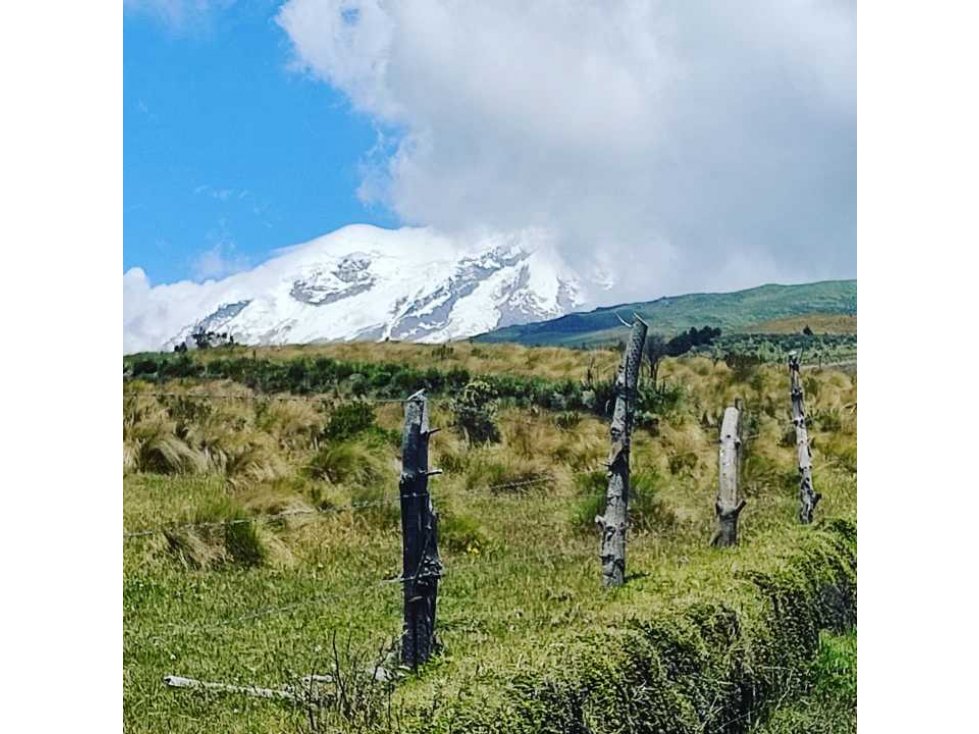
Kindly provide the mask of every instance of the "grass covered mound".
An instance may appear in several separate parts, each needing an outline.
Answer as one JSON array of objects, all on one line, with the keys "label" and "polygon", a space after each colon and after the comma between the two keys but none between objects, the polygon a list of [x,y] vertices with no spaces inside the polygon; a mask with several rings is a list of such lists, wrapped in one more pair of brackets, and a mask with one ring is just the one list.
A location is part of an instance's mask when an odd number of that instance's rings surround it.
[{"label": "grass covered mound", "polygon": [[[399,723],[409,732],[549,732],[558,733],[639,732],[744,732],[779,698],[804,694],[813,687],[812,665],[819,650],[821,630],[842,632],[855,626],[856,608],[855,525],[838,519],[813,529],[787,533],[778,544],[794,550],[768,553],[762,561],[740,556],[745,568],[732,571],[730,560],[721,557],[686,580],[692,592],[659,609],[638,609],[609,626],[570,636],[537,671],[520,666],[463,683],[443,704],[423,707]],[[703,579],[716,573],[708,586]]]},{"label": "grass covered mound", "polygon": [[842,635],[822,634],[819,652],[811,667],[813,684],[806,695],[799,698],[785,701],[755,727],[751,729],[751,734],[796,734],[801,731],[810,734],[857,734],[857,689],[856,668],[857,656],[856,631],[852,630]]}]

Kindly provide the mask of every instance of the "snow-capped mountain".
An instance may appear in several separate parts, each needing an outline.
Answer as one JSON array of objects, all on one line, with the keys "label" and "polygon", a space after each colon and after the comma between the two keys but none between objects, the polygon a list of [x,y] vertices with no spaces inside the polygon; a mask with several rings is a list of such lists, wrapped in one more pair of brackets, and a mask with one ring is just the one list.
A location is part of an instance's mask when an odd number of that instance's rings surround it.
[{"label": "snow-capped mountain", "polygon": [[288,248],[254,269],[203,283],[185,282],[151,287],[142,269],[135,268],[124,274],[124,352],[171,348],[182,342],[192,344],[191,335],[198,331],[228,332],[237,343],[258,344],[306,343],[337,340],[397,340],[435,342],[466,337],[502,326],[552,318],[569,312],[581,304],[581,283],[553,251],[543,233],[531,229],[511,236],[484,236],[461,242],[424,228],[383,229],[366,225],[352,225],[304,244]]}]

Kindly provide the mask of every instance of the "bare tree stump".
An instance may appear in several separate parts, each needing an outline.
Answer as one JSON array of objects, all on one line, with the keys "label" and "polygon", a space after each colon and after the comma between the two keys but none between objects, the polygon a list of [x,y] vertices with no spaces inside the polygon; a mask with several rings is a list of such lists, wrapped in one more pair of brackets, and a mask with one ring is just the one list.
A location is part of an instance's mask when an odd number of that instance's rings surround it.
[{"label": "bare tree stump", "polygon": [[404,625],[402,639],[402,662],[414,669],[427,661],[437,648],[435,629],[438,580],[441,576],[442,568],[437,546],[437,519],[428,490],[428,477],[439,472],[428,468],[428,444],[430,435],[436,431],[429,429],[428,421],[427,400],[420,390],[406,401],[402,448],[402,471],[400,481],[400,495],[403,538],[403,561]]},{"label": "bare tree stump", "polygon": [[747,501],[739,496],[738,483],[740,471],[742,442],[741,429],[741,411],[736,407],[727,407],[724,413],[720,433],[719,462],[719,486],[715,504],[718,526],[712,540],[712,545],[719,547],[734,546],[737,542],[738,518]]},{"label": "bare tree stump", "polygon": [[625,578],[625,559],[629,493],[629,461],[631,428],[633,423],[635,396],[648,326],[638,316],[634,316],[629,342],[625,349],[615,382],[615,403],[610,431],[611,448],[607,462],[608,478],[605,515],[596,516],[595,521],[602,533],[600,551],[603,586],[622,586]]},{"label": "bare tree stump", "polygon": [[793,354],[789,358],[789,366],[791,387],[792,420],[795,430],[798,461],[798,468],[800,476],[800,488],[799,492],[800,506],[799,516],[801,524],[808,524],[812,522],[816,505],[821,498],[821,494],[815,492],[812,480],[811,453],[807,431],[803,388],[801,382],[800,365],[797,357]]}]

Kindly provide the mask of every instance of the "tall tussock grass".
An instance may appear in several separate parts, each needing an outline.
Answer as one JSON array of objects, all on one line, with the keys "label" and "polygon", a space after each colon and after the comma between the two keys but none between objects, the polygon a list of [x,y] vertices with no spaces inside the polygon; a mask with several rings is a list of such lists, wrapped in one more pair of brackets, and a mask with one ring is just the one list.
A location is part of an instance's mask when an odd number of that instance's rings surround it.
[{"label": "tall tussock grass", "polygon": [[376,484],[393,475],[392,467],[380,457],[376,448],[359,443],[341,442],[327,444],[316,452],[307,464],[306,471],[314,478],[328,481],[334,484],[349,484],[363,486]]},{"label": "tall tussock grass", "polygon": [[[630,478],[629,497],[629,527],[633,532],[671,531],[677,523],[677,517],[658,492],[663,480],[655,470],[640,470],[632,473]],[[572,516],[572,523],[579,531],[591,533],[595,532],[595,517],[604,513],[608,475],[600,470],[588,473],[577,475],[575,479],[576,488],[581,498],[575,506]]]}]

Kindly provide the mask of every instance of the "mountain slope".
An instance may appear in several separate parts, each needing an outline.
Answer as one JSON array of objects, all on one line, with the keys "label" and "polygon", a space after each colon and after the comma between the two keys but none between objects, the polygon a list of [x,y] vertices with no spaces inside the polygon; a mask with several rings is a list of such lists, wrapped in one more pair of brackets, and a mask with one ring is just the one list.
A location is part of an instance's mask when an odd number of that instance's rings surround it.
[{"label": "mountain slope", "polygon": [[357,224],[287,250],[252,270],[201,284],[189,282],[151,287],[140,269],[130,270],[124,277],[124,352],[172,348],[179,343],[190,343],[195,331],[227,332],[239,343],[260,345],[358,339],[441,342],[511,325],[563,315],[580,304],[578,280],[532,230],[515,237],[487,237],[462,244],[426,229],[406,228],[391,230]]},{"label": "mountain slope", "polygon": [[474,340],[485,342],[512,342],[527,345],[579,346],[615,342],[625,334],[619,318],[628,321],[635,312],[649,323],[652,332],[671,335],[690,328],[709,325],[730,333],[746,329],[759,322],[813,313],[830,314],[856,314],[856,280],[842,280],[796,285],[767,285],[730,293],[691,294],[597,309],[586,313],[575,313],[544,321],[500,328],[478,336]]}]

